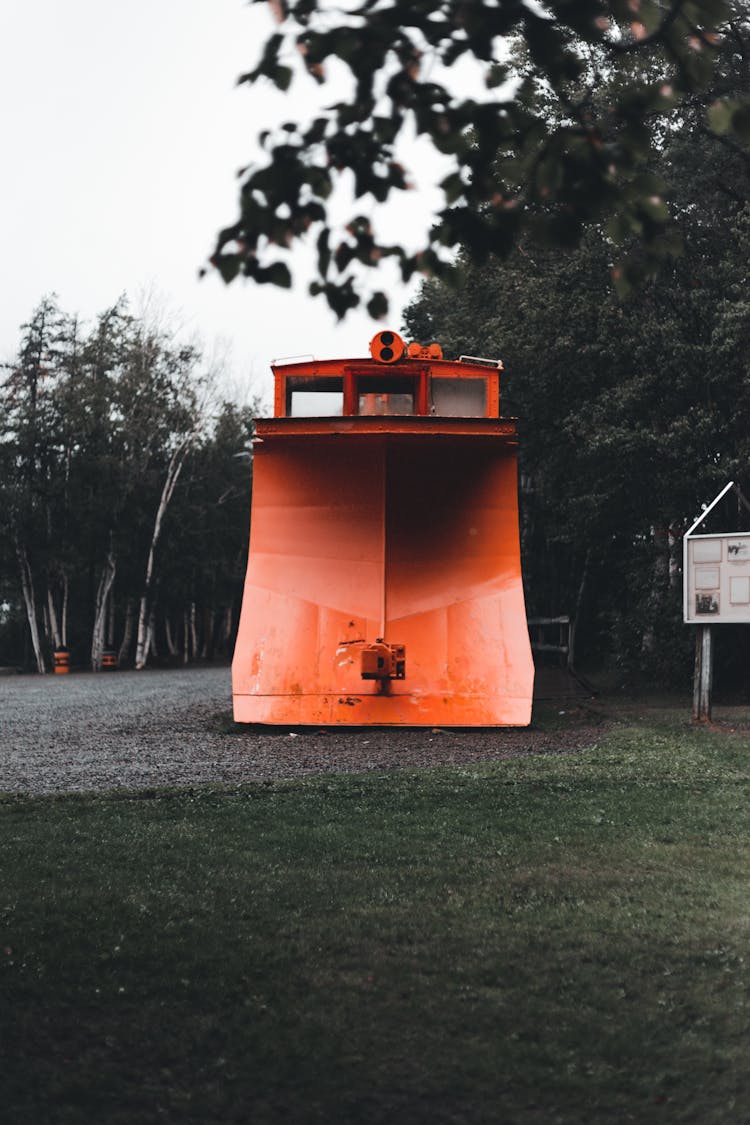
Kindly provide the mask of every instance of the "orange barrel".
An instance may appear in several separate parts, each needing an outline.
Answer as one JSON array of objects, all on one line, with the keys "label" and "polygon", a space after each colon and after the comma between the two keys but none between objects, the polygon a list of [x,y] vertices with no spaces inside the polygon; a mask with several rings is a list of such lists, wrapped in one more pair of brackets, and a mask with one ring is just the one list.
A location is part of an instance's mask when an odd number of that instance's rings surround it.
[{"label": "orange barrel", "polygon": [[67,649],[62,648],[54,651],[53,658],[54,673],[60,675],[70,673],[70,654]]},{"label": "orange barrel", "polygon": [[117,653],[113,650],[106,650],[102,653],[101,664],[102,670],[115,670],[118,666],[118,662]]}]

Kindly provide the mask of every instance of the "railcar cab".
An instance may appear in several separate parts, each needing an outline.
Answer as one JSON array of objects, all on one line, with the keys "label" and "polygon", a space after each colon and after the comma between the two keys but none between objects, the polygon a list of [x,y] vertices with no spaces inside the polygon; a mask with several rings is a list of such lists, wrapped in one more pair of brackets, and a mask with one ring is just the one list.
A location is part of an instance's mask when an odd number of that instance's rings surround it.
[{"label": "railcar cab", "polygon": [[385,330],[376,334],[370,344],[371,359],[278,362],[272,365],[275,382],[274,414],[276,418],[372,417],[495,418],[500,416],[500,373],[504,367],[500,361],[462,355],[457,361],[446,361],[438,344],[406,343],[396,332]]}]

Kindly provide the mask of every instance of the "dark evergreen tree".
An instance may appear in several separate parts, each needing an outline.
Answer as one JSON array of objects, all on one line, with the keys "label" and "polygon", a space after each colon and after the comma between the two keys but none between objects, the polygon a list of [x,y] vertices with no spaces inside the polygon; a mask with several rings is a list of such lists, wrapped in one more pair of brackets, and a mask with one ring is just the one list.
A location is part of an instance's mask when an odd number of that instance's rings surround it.
[{"label": "dark evergreen tree", "polygon": [[64,382],[64,355],[69,326],[54,297],[44,298],[22,329],[22,337],[17,360],[10,365],[0,388],[0,411],[3,417],[3,440],[0,446],[3,467],[0,476],[0,517],[8,554],[12,553],[27,619],[36,667],[40,672],[46,669],[45,637],[60,642],[60,632],[53,595],[60,561],[58,536],[60,515],[61,485],[65,477],[63,419],[61,404]]},{"label": "dark evergreen tree", "polygon": [[244,571],[250,494],[250,414],[225,403],[215,414],[207,406],[210,381],[199,351],[131,313],[124,298],[102,314],[88,332],[46,298],[23,329],[19,354],[0,384],[0,644],[3,659],[46,670],[53,650],[68,645],[75,661],[99,668],[105,647],[142,666],[148,658],[176,652],[176,633],[181,627],[180,650],[190,658],[228,653]]}]

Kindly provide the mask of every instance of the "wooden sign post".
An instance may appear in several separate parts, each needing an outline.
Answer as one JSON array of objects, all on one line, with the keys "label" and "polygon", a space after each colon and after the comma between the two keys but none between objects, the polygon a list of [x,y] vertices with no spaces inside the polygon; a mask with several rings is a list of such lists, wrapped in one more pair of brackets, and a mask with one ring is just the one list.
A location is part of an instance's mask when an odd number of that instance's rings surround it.
[{"label": "wooden sign post", "polygon": [[699,625],[696,630],[695,669],[694,674],[693,705],[693,720],[707,722],[711,720],[713,671],[713,634],[711,625]]}]

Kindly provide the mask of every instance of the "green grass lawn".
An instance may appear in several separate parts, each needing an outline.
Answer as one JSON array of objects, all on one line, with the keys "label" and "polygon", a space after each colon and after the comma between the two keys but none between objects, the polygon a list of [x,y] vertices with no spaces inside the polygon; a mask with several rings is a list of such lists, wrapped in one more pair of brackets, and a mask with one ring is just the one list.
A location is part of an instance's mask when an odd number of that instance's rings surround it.
[{"label": "green grass lawn", "polygon": [[682,716],[663,713],[626,716],[587,751],[460,768],[306,779],[247,787],[84,798],[0,799],[0,1119],[7,1123],[212,1122],[480,1123],[750,1122],[750,733],[695,729]]}]

